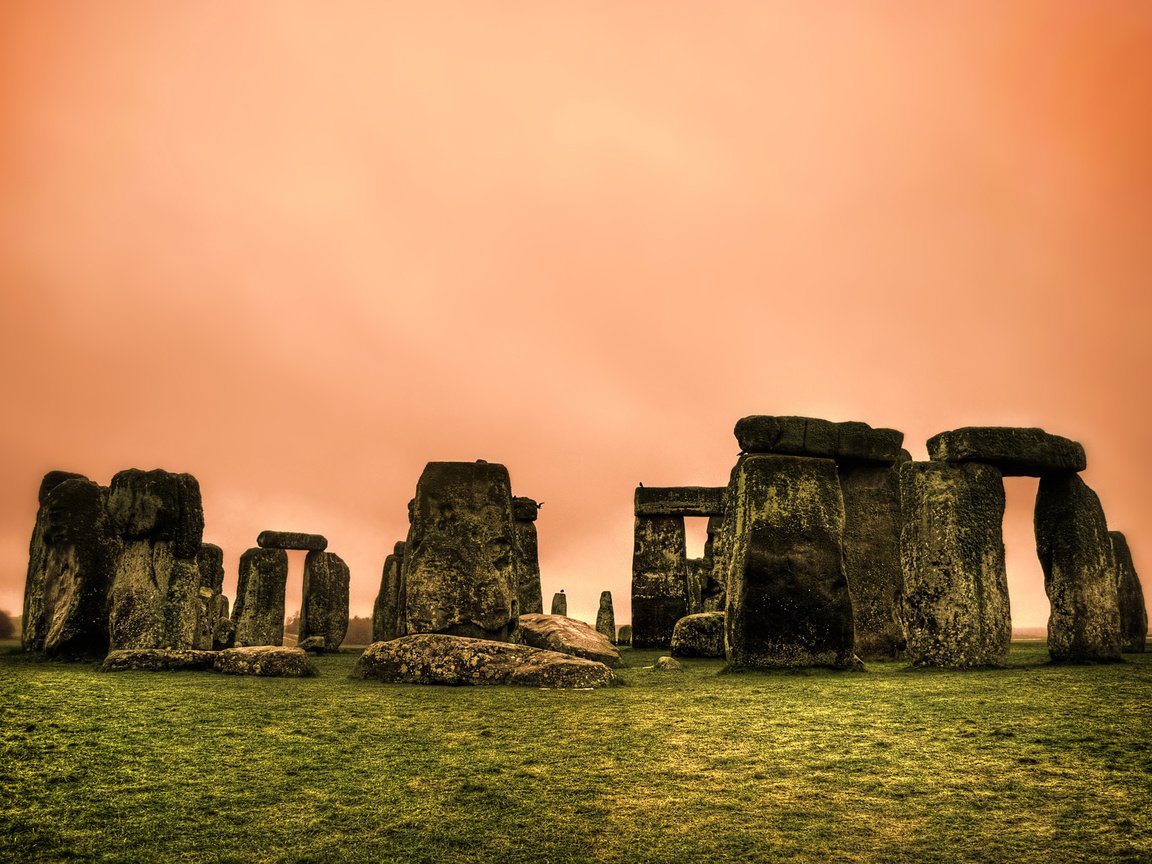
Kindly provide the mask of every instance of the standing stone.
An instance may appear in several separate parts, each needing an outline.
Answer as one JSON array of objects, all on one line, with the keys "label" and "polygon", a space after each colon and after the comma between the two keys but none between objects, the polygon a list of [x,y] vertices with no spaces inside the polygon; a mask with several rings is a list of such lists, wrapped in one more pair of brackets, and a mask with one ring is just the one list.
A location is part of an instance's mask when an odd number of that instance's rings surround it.
[{"label": "standing stone", "polygon": [[563,589],[559,592],[554,594],[550,609],[550,614],[563,616],[567,616],[567,599]]},{"label": "standing stone", "polygon": [[899,610],[903,581],[900,553],[901,510],[898,466],[879,465],[872,463],[857,463],[837,467],[844,501],[845,517],[843,542],[848,581],[853,601],[856,641],[855,653],[863,660],[894,659],[900,657],[906,645]]},{"label": "standing stone", "polygon": [[600,596],[595,629],[611,642],[615,642],[616,630],[611,591],[603,591]]},{"label": "standing stone", "polygon": [[1148,621],[1142,588],[1133,564],[1131,552],[1124,534],[1120,532],[1110,532],[1117,566],[1117,584],[1122,646],[1122,651],[1128,653],[1143,653],[1145,649]]},{"label": "standing stone", "polygon": [[322,637],[324,651],[335,651],[346,636],[349,619],[349,596],[350,572],[347,564],[337,554],[324,551],[309,551],[305,559],[301,608],[298,637],[301,642],[312,637]]},{"label": "standing stone", "polygon": [[284,628],[286,583],[288,572],[287,552],[280,549],[266,549],[257,547],[247,550],[240,558],[237,591],[232,617],[234,629],[234,643],[236,647],[282,645]]},{"label": "standing stone", "polygon": [[130,469],[114,475],[109,492],[109,512],[122,542],[109,597],[109,632],[110,650],[156,649],[191,650],[196,640],[201,607],[199,592],[201,582],[198,564],[204,522],[199,484],[190,474]]},{"label": "standing stone", "polygon": [[633,645],[638,648],[669,647],[675,622],[686,615],[688,610],[686,548],[684,518],[679,516],[635,516],[634,547],[632,566],[632,611]]},{"label": "standing stone", "polygon": [[842,544],[844,506],[833,460],[771,455],[746,455],[739,458],[735,470],[733,518],[732,545],[728,565],[725,635],[729,666],[736,668],[780,668],[814,666],[845,668],[855,665],[852,604],[845,572]]},{"label": "standing stone", "polygon": [[513,499],[515,527],[519,564],[518,602],[521,615],[526,614],[542,614],[543,606],[538,548],[538,540],[535,522],[538,516],[539,505],[533,498],[517,497]]},{"label": "standing stone", "polygon": [[632,629],[631,625],[622,625],[618,628],[617,637],[615,641],[617,645],[631,646],[632,642]]},{"label": "standing stone", "polygon": [[395,544],[393,553],[385,559],[380,588],[373,610],[373,619],[372,642],[389,641],[405,634],[402,630],[402,592],[401,575],[405,544],[404,540]]},{"label": "standing stone", "polygon": [[233,647],[235,643],[234,632],[234,626],[229,615],[229,602],[227,597],[221,593],[214,597],[212,616],[215,621],[215,628],[213,633],[212,650],[222,650]]},{"label": "standing stone", "polygon": [[914,665],[962,668],[1003,665],[1010,647],[1011,627],[1002,533],[1005,498],[1001,475],[997,468],[979,463],[908,462],[899,466],[902,518],[901,555],[904,583],[902,610],[908,658]]},{"label": "standing stone", "polygon": [[224,575],[223,560],[223,553],[220,547],[214,544],[202,543],[197,558],[200,583],[198,594],[200,607],[195,639],[193,648],[201,650],[214,650],[216,642],[221,609],[227,610],[227,599],[220,603]]},{"label": "standing stone", "polygon": [[1121,639],[1116,562],[1103,511],[1096,493],[1087,486],[1077,473],[1047,475],[1041,478],[1035,508],[1035,526],[1038,554],[1045,578],[1045,587],[1051,606],[1048,627],[1048,646],[1052,661],[1085,663],[1121,660]]},{"label": "standing stone", "polygon": [[723,611],[725,604],[725,586],[726,572],[720,556],[717,551],[723,524],[723,516],[713,516],[708,518],[702,568],[703,572],[703,586],[700,611]]},{"label": "standing stone", "polygon": [[509,475],[504,465],[482,462],[429,462],[417,485],[413,516],[401,571],[405,594],[404,618],[408,634],[437,633],[499,641],[513,640],[518,624],[518,560]]}]

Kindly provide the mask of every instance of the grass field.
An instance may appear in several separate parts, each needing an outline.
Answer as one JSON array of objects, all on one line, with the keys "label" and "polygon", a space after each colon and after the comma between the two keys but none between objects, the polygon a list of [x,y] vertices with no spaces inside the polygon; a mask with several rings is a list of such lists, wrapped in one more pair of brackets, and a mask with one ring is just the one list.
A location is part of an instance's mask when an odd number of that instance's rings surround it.
[{"label": "grass field", "polygon": [[321,677],[295,680],[229,677],[205,673],[97,673],[93,664],[42,663],[12,652],[0,655],[0,862],[208,862],[710,862],[1152,862],[1152,655],[1133,655],[1121,666],[1049,667],[1043,643],[1016,643],[1008,670],[972,672],[912,671],[900,663],[872,663],[864,673],[719,674],[722,661],[686,661],[682,673],[644,669],[660,652],[628,652],[622,687],[590,692],[402,686],[350,680],[357,649],[319,659]]}]

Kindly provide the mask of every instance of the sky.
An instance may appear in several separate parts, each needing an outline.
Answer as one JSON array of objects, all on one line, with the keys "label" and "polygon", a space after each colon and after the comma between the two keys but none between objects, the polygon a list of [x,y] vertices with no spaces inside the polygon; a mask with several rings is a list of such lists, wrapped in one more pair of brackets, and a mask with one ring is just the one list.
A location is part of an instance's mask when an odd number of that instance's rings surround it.
[{"label": "sky", "polygon": [[[634,486],[723,485],[739,451],[731,428],[745,414],[804,415],[900,428],[915,459],[933,433],[968,425],[1033,425],[1081,441],[1111,528],[1128,534],[1137,570],[1152,575],[1148,373],[1152,371],[1152,4],[1141,2],[738,2],[438,3],[8,0],[0,8],[0,610],[20,611],[39,480],[48,469],[76,470],[102,483],[129,466],[191,472],[201,481],[208,540],[224,547],[230,597],[239,556],[263,529],[320,532],[350,565],[352,614],[370,615],[385,556],[407,532],[406,506],[426,461],[482,459],[507,465],[515,493],[544,501],[538,524],[544,596],[565,588],[571,615],[593,622],[600,591],[612,590],[619,624],[628,620]],[[1036,480],[1009,478],[1005,536],[1014,625],[1044,626],[1048,612],[1030,524]],[[298,608],[303,553],[292,554],[288,611]]]}]

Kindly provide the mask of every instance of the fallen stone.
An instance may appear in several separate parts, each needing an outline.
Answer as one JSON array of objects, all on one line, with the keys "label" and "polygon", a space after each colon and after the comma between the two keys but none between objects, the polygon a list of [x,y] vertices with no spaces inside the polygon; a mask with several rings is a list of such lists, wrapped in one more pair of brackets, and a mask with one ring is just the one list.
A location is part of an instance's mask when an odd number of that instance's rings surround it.
[{"label": "fallen stone", "polygon": [[316,654],[320,654],[324,653],[326,645],[325,640],[323,636],[311,636],[304,639],[298,643],[297,647],[308,653]]},{"label": "fallen stone", "polygon": [[632,629],[631,625],[621,625],[618,629],[616,639],[616,645],[632,646]]},{"label": "fallen stone", "polygon": [[283,640],[285,594],[288,569],[287,553],[281,549],[252,548],[243,553],[239,562],[237,593],[232,615],[236,647],[280,645]]},{"label": "fallen stone", "polygon": [[1004,665],[1010,644],[1011,628],[1002,531],[1005,498],[1000,471],[982,463],[907,462],[899,467],[902,517],[901,554],[904,585],[902,607],[907,659],[915,666],[962,668]]},{"label": "fallen stone", "polygon": [[225,650],[218,653],[213,667],[216,672],[239,675],[250,675],[272,677],[309,677],[317,674],[317,670],[305,651],[299,648],[289,648],[277,646],[244,646]]},{"label": "fallen stone", "polygon": [[1083,471],[1086,467],[1086,455],[1082,445],[1069,439],[1047,433],[1043,429],[1018,427],[966,427],[940,433],[927,440],[929,458],[934,461],[957,462],[977,462],[993,465],[1005,476],[1040,476]]},{"label": "fallen stone", "polygon": [[126,540],[147,539],[152,542],[167,541],[172,543],[172,557],[182,559],[197,559],[202,541],[204,519],[199,484],[193,475],[154,470],[129,469],[118,473],[111,480],[108,509],[119,535]]},{"label": "fallen stone", "polygon": [[1127,653],[1141,653],[1145,651],[1148,626],[1147,612],[1142,587],[1134,566],[1130,549],[1124,534],[1120,532],[1110,532],[1118,576],[1117,580],[1118,602],[1121,631],[1121,651]]},{"label": "fallen stone", "polygon": [[129,649],[109,652],[98,670],[102,672],[131,671],[164,671],[211,670],[217,657],[217,652],[205,650]]},{"label": "fallen stone", "polygon": [[659,671],[680,671],[683,667],[679,661],[669,656],[661,656],[654,663],[653,669]]},{"label": "fallen stone", "polygon": [[609,642],[613,642],[616,634],[616,629],[611,591],[602,591],[600,598],[596,621],[596,631],[603,635]]},{"label": "fallen stone", "polygon": [[563,591],[561,591],[553,595],[550,612],[554,616],[567,616],[567,598]]},{"label": "fallen stone", "polygon": [[522,642],[530,647],[562,653],[600,662],[611,667],[620,665],[620,656],[607,637],[584,622],[561,615],[528,614],[520,617],[520,631]]},{"label": "fallen stone", "polygon": [[683,517],[667,516],[635,516],[631,592],[633,644],[637,648],[669,647],[675,622],[688,613],[688,580],[684,521]]},{"label": "fallen stone", "polygon": [[1044,475],[1040,480],[1034,517],[1038,557],[1045,576],[1045,587],[1050,603],[1047,640],[1051,659],[1056,662],[1081,663],[1113,662],[1121,659],[1121,636],[1116,561],[1104,514],[1097,496],[1076,473]]},{"label": "fallen stone", "polygon": [[894,429],[875,428],[858,421],[838,422],[806,417],[754,415],[739,419],[735,427],[735,435],[742,451],[746,453],[769,453],[834,459],[839,463],[860,461],[890,464],[900,460],[904,434]]},{"label": "fallen stone", "polygon": [[264,548],[290,550],[323,551],[327,548],[328,542],[326,538],[321,535],[298,532],[289,532],[264,530],[257,537],[257,547]]},{"label": "fallen stone", "polygon": [[314,636],[320,637],[328,650],[335,651],[346,637],[349,620],[349,596],[350,574],[348,565],[337,554],[321,551],[309,551],[305,559],[299,631],[302,641]]},{"label": "fallen stone", "polygon": [[674,629],[671,644],[672,656],[679,657],[724,658],[725,654],[724,636],[725,616],[723,612],[704,612],[686,616],[677,622]]},{"label": "fallen stone", "polygon": [[615,674],[604,664],[559,653],[511,643],[482,640],[439,634],[417,634],[371,645],[357,661],[351,677],[397,683],[456,685],[494,685],[499,684],[576,689],[599,687],[614,683]]},{"label": "fallen stone", "polygon": [[543,606],[539,559],[537,530],[535,525],[538,509],[538,505],[533,499],[518,497],[513,499],[514,505],[516,547],[518,554],[518,606],[520,614],[538,614],[543,612]]},{"label": "fallen stone", "polygon": [[646,487],[642,486],[635,489],[634,502],[635,515],[652,516],[717,516],[723,514],[725,487]]},{"label": "fallen stone", "polygon": [[402,630],[403,618],[401,613],[403,606],[403,597],[401,576],[405,545],[404,541],[395,543],[393,553],[386,558],[383,569],[380,588],[374,605],[372,638],[373,642],[390,640],[404,634]]}]

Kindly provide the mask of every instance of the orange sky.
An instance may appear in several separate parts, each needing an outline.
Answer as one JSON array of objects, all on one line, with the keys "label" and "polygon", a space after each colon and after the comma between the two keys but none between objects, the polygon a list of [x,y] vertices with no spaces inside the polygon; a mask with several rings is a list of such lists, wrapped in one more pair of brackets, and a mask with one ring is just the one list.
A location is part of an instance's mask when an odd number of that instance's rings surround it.
[{"label": "orange sky", "polygon": [[[406,506],[425,461],[482,458],[507,464],[515,491],[547,502],[538,523],[544,593],[566,588],[572,614],[590,621],[601,589],[614,591],[618,621],[628,620],[633,487],[724,483],[737,451],[731,428],[746,413],[801,414],[901,428],[916,459],[930,434],[963,425],[1035,425],[1082,440],[1111,528],[1128,533],[1138,568],[1152,574],[1152,446],[1147,378],[1152,368],[1152,5],[1143,2],[519,3],[64,2],[8,0],[0,6],[0,357],[5,418],[0,437],[0,608],[19,610],[40,475],[52,468],[80,471],[103,483],[126,466],[192,472],[203,486],[208,540],[224,546],[231,597],[237,558],[263,528],[322,532],[351,566],[353,612],[369,614],[386,551],[407,532]],[[1043,625],[1048,613],[1030,531],[1035,480],[1010,480],[1006,534],[1014,624]],[[293,560],[288,607],[298,604],[302,560]]]}]

